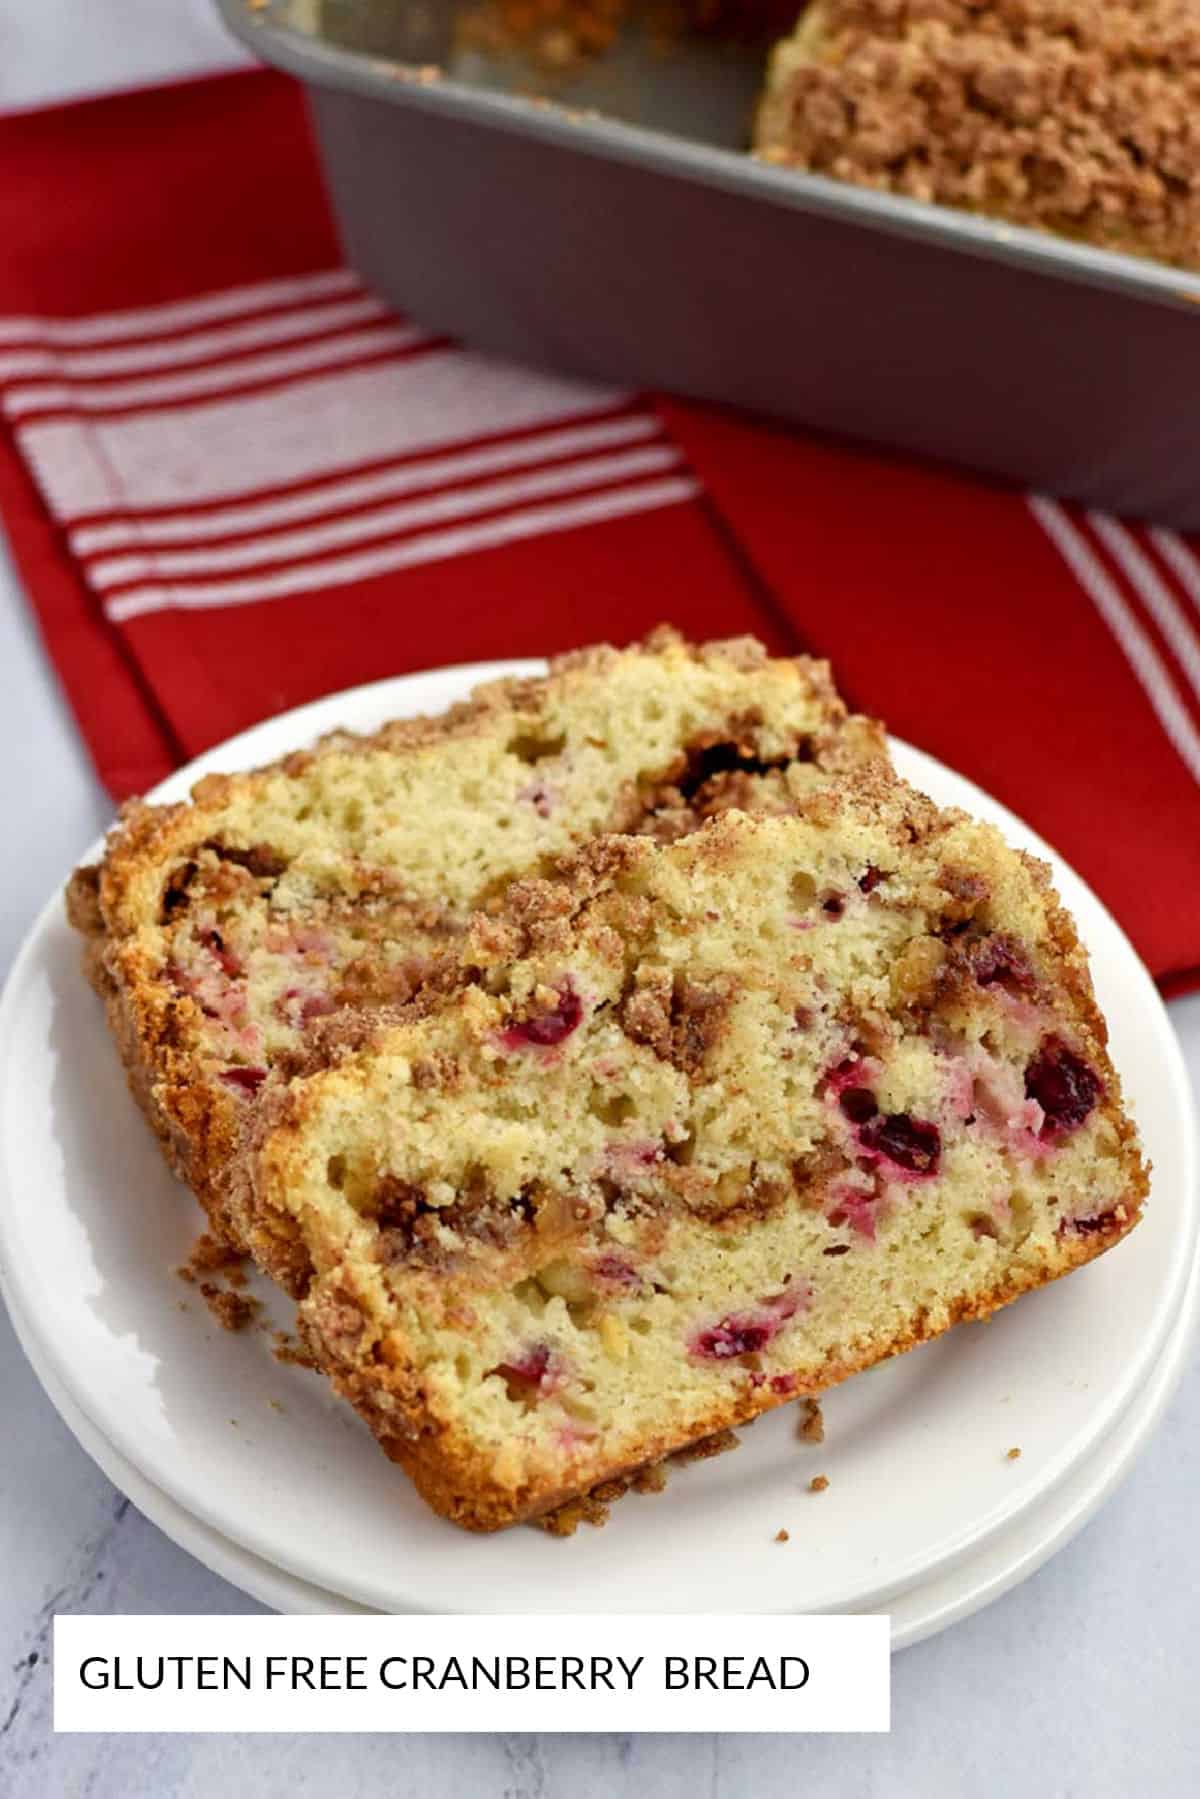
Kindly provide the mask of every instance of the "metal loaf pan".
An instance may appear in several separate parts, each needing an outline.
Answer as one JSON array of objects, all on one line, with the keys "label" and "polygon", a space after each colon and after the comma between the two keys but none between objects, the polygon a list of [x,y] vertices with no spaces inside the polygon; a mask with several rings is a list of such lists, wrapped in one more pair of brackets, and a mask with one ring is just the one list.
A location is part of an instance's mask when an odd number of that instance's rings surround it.
[{"label": "metal loaf pan", "polygon": [[[217,0],[227,24],[260,56],[304,82],[347,256],[369,283],[415,320],[496,352],[597,379],[723,402],[801,424],[938,458],[1110,510],[1200,530],[1200,277],[1154,263],[760,164],[742,151],[763,52],[682,42],[665,55],[632,42],[550,97],[520,93],[532,70],[454,50],[454,1],[281,0],[264,11],[239,0]],[[363,49],[337,42],[339,15],[356,17]]]}]

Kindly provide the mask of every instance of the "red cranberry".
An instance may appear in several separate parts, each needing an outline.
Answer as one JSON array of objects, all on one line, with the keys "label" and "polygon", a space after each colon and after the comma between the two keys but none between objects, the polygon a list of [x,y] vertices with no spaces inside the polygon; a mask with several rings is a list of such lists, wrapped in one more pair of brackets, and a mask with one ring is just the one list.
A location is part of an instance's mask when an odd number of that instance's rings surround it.
[{"label": "red cranberry", "polygon": [[316,1018],[329,1015],[337,1009],[335,1000],[328,994],[317,994],[304,999],[300,1009],[300,1018],[302,1023],[308,1023]]},{"label": "red cranberry", "polygon": [[771,1324],[748,1317],[731,1315],[716,1325],[698,1334],[693,1345],[694,1353],[717,1359],[728,1359],[763,1349],[774,1334]]},{"label": "red cranberry", "polygon": [[539,1047],[554,1047],[566,1039],[582,1022],[583,1010],[580,998],[569,981],[561,988],[556,1006],[548,1011],[528,1017],[507,1027],[501,1035],[505,1048],[516,1049],[530,1046]]},{"label": "red cranberry", "polygon": [[878,1109],[874,1095],[868,1089],[861,1087],[848,1087],[839,1096],[839,1106],[844,1115],[852,1122],[858,1125],[864,1124],[876,1114]]},{"label": "red cranberry", "polygon": [[624,1164],[635,1169],[656,1166],[663,1158],[662,1143],[653,1139],[641,1142],[610,1144],[608,1152],[610,1158],[620,1164]]},{"label": "red cranberry", "polygon": [[822,910],[826,916],[834,920],[839,919],[843,916],[845,908],[844,898],[838,893],[830,893],[823,898],[821,902]]},{"label": "red cranberry", "polygon": [[691,1344],[691,1353],[716,1359],[729,1359],[762,1350],[794,1315],[808,1304],[811,1292],[806,1282],[800,1282],[764,1300],[759,1311],[729,1315],[715,1325],[697,1333]]},{"label": "red cranberry", "polygon": [[834,1191],[833,1205],[826,1215],[829,1223],[838,1229],[847,1224],[858,1234],[874,1242],[876,1234],[876,1208],[879,1196],[877,1192],[864,1192],[847,1184]]},{"label": "red cranberry", "polygon": [[538,1343],[516,1360],[503,1362],[489,1372],[501,1375],[509,1389],[510,1397],[530,1398],[541,1392],[551,1391],[553,1380],[550,1372],[551,1352],[549,1344]]},{"label": "red cranberry", "polygon": [[337,1009],[337,1004],[333,997],[326,993],[310,993],[306,995],[304,989],[290,986],[278,999],[274,1008],[276,1016],[293,1028],[300,1028],[317,1018],[331,1014]]},{"label": "red cranberry", "polygon": [[1117,1214],[1113,1208],[1095,1216],[1065,1220],[1060,1227],[1060,1233],[1069,1230],[1080,1235],[1086,1235],[1106,1233],[1114,1229],[1118,1223]]},{"label": "red cranberry", "polygon": [[232,979],[243,972],[241,963],[235,955],[226,948],[224,941],[219,932],[214,929],[206,934],[202,940],[205,946],[215,958],[224,973]]},{"label": "red cranberry", "polygon": [[1082,1124],[1096,1104],[1101,1092],[1101,1083],[1090,1067],[1060,1040],[1052,1037],[1045,1040],[1025,1071],[1025,1095],[1040,1105],[1045,1115],[1039,1134],[1043,1139],[1067,1134]]},{"label": "red cranberry", "polygon": [[547,819],[551,816],[554,805],[554,791],[547,783],[535,779],[526,785],[518,794],[517,798],[531,804],[540,818]]},{"label": "red cranberry", "polygon": [[220,1078],[230,1086],[251,1094],[256,1093],[266,1079],[267,1071],[264,1067],[236,1066],[222,1071]]},{"label": "red cranberry", "polygon": [[613,1285],[641,1289],[642,1284],[641,1277],[631,1263],[614,1253],[606,1251],[591,1264],[591,1272],[595,1278]]},{"label": "red cranberry", "polygon": [[847,1057],[827,1071],[823,1078],[818,1091],[826,1098],[839,1098],[842,1092],[849,1089],[861,1087],[865,1073],[861,1058],[855,1055]]},{"label": "red cranberry", "polygon": [[990,936],[973,945],[970,954],[971,969],[977,982],[984,987],[997,985],[1014,994],[1029,993],[1036,985],[1036,978],[1026,958],[1012,942],[1002,937]]},{"label": "red cranberry", "polygon": [[858,880],[858,885],[863,894],[869,894],[886,878],[881,870],[873,865],[869,865],[866,871]]},{"label": "red cranberry", "polygon": [[879,1153],[910,1172],[925,1176],[936,1175],[940,1160],[941,1142],[939,1130],[933,1123],[913,1118],[907,1113],[877,1114],[860,1127],[859,1139],[865,1148]]}]

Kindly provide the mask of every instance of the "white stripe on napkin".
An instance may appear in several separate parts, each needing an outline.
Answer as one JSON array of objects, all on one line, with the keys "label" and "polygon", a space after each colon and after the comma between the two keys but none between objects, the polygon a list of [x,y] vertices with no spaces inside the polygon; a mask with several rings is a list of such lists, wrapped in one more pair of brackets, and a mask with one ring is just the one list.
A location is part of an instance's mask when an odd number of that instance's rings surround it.
[{"label": "white stripe on napkin", "polygon": [[1171,568],[1196,611],[1200,614],[1200,562],[1186,541],[1173,531],[1163,527],[1151,527],[1150,536],[1159,554]]},{"label": "white stripe on napkin", "polygon": [[445,348],[422,356],[313,376],[276,389],[111,419],[34,421],[18,429],[19,442],[57,519],[67,523],[99,514],[230,501],[383,462],[616,409],[629,397],[619,392],[510,365],[466,351]]},{"label": "white stripe on napkin", "polygon": [[1060,552],[1115,639],[1166,734],[1194,778],[1200,782],[1200,736],[1174,684],[1169,671],[1113,575],[1058,501],[1034,494],[1028,501],[1032,513]]},{"label": "white stripe on napkin", "polygon": [[1112,516],[1093,511],[1088,514],[1088,523],[1114,559],[1154,620],[1196,696],[1200,700],[1200,645],[1187,616],[1160,573],[1138,544],[1130,529]]},{"label": "white stripe on napkin", "polygon": [[662,421],[649,414],[630,414],[596,423],[557,430],[550,429],[482,448],[432,456],[365,474],[331,479],[275,499],[215,507],[199,512],[144,512],[137,521],[117,520],[72,530],[69,541],[73,552],[82,558],[128,547],[187,544],[240,536],[334,514],[376,501],[482,477],[519,467],[547,463],[662,435]]},{"label": "white stripe on napkin", "polygon": [[323,304],[299,307],[212,329],[186,332],[172,337],[123,347],[70,350],[46,345],[0,354],[0,383],[42,377],[54,380],[98,380],[111,377],[142,376],[161,369],[176,369],[256,349],[270,344],[333,332],[391,316],[382,302],[370,295],[359,295]]},{"label": "white stripe on napkin", "polygon": [[604,521],[696,498],[702,489],[691,477],[677,477],[609,491],[591,498],[514,512],[476,524],[412,537],[390,546],[317,563],[304,564],[272,575],[244,581],[174,587],[142,588],[111,598],[104,606],[108,617],[118,623],[153,611],[229,606],[283,598],[306,591],[323,589],[535,536]]},{"label": "white stripe on napkin", "polygon": [[360,282],[348,269],[338,268],[304,276],[274,280],[231,289],[184,301],[75,319],[0,318],[0,344],[48,343],[62,346],[83,347],[150,337],[269,309],[285,307],[341,293],[362,291]]},{"label": "white stripe on napkin", "polygon": [[192,371],[99,385],[63,382],[11,387],[3,394],[3,411],[14,422],[35,414],[64,411],[106,416],[138,408],[233,392],[242,388],[350,363],[372,355],[409,350],[431,341],[427,335],[411,327],[387,322],[311,344],[224,361]]},{"label": "white stripe on napkin", "polygon": [[161,610],[199,610],[273,600],[691,500],[701,491],[657,418],[622,391],[519,367],[445,344],[398,320],[342,269],[124,313],[68,321],[0,320],[2,402],[26,459],[109,617],[119,623]]},{"label": "white stripe on napkin", "polygon": [[501,479],[350,515],[297,530],[265,535],[230,546],[134,553],[101,559],[88,570],[92,583],[101,591],[134,583],[218,575],[316,556],[334,549],[476,514],[496,511],[557,494],[612,484],[679,466],[682,457],[673,447],[665,445],[560,465],[549,470]]}]

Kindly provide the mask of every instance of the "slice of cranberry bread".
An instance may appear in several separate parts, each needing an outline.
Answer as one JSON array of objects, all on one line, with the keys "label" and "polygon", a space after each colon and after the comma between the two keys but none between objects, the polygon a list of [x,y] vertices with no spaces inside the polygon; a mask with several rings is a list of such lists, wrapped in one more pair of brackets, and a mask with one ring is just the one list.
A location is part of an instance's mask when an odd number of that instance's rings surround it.
[{"label": "slice of cranberry bread", "polygon": [[502,917],[474,921],[454,992],[430,993],[370,1044],[266,1097],[241,1169],[239,1203],[258,1215],[261,1243],[278,1215],[294,1223],[312,1264],[300,1325],[316,1358],[437,1510],[470,1529],[491,1529],[539,1512],[605,1479],[980,1316],[1098,1255],[1132,1228],[1148,1185],[1078,941],[1041,865],[1007,848],[996,832],[879,774],[813,795],[800,816],[727,815],[672,845],[619,837],[590,846],[561,881],[518,884]]},{"label": "slice of cranberry bread", "polygon": [[127,807],[99,866],[78,870],[68,895],[71,918],[89,937],[88,969],[103,997],[134,1088],[177,1171],[194,1186],[219,1231],[236,1240],[224,1199],[228,1157],[267,1071],[301,1054],[315,1022],[335,1011],[405,1001],[475,908],[493,901],[516,875],[544,869],[597,833],[616,829],[678,835],[726,805],[785,810],[820,780],[861,761],[886,758],[882,734],[872,722],[847,716],[823,662],[771,659],[750,639],[692,647],[665,630],[624,653],[600,647],[559,659],[546,678],[493,683],[440,718],[398,722],[365,739],[342,734],[268,769],[201,780],[186,805]]}]

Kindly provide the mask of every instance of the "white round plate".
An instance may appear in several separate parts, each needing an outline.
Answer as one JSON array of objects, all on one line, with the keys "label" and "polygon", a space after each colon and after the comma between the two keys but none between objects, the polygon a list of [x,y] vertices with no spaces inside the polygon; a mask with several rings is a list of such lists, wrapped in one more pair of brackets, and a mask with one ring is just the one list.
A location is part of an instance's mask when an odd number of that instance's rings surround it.
[{"label": "white round plate", "polygon": [[[1141,1227],[1110,1256],[998,1315],[858,1377],[824,1398],[828,1442],[819,1450],[796,1443],[790,1407],[746,1430],[739,1452],[675,1473],[666,1495],[625,1500],[608,1527],[562,1542],[528,1530],[471,1538],[433,1516],[322,1380],[273,1359],[265,1333],[225,1334],[169,1272],[185,1259],[199,1215],[166,1170],[129,1097],[98,1006],[79,975],[77,948],[54,895],[16,962],[0,1009],[0,1269],[42,1359],[102,1436],[151,1483],[214,1531],[305,1582],[383,1610],[884,1610],[889,1599],[948,1569],[1036,1505],[1099,1446],[1153,1370],[1177,1318],[1197,1239],[1194,1119],[1181,1057],[1155,989],[1121,932],[1078,878],[1005,809],[928,757],[896,743],[897,768],[940,802],[963,805],[1048,859],[1088,947],[1117,1062],[1156,1169],[1153,1202]],[[440,671],[376,684],[268,721],[174,775],[152,797],[177,800],[201,774],[265,762],[337,725],[368,730],[389,716],[444,708],[482,677],[537,668],[511,664]],[[783,1558],[773,1539],[781,1525],[803,1533],[805,1555]],[[830,1495],[817,1501],[804,1490],[816,1470],[830,1478]],[[288,1322],[282,1296],[268,1296],[274,1323]]]},{"label": "white round plate", "polygon": [[[1131,1468],[1176,1390],[1193,1346],[1200,1307],[1200,1269],[1198,1265],[1160,1360],[1114,1429],[1094,1452],[1018,1519],[950,1569],[893,1598],[889,1603],[892,1650],[905,1649],[968,1617],[1034,1573],[1085,1525]],[[86,1419],[39,1356],[25,1321],[9,1306],[17,1334],[56,1409],[83,1448],[142,1513],[208,1569],[277,1612],[302,1615],[359,1613],[373,1610],[291,1576],[211,1529],[148,1481]]]}]

